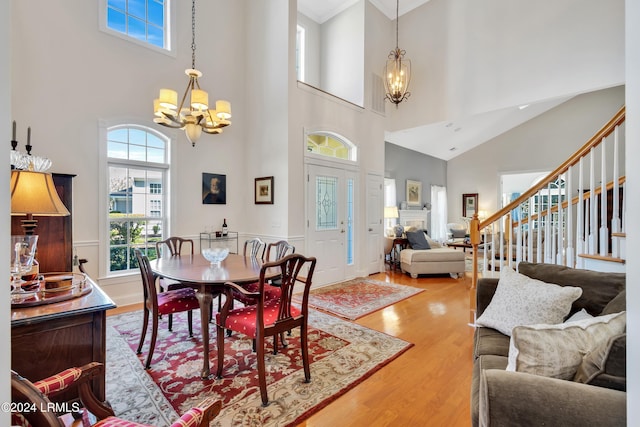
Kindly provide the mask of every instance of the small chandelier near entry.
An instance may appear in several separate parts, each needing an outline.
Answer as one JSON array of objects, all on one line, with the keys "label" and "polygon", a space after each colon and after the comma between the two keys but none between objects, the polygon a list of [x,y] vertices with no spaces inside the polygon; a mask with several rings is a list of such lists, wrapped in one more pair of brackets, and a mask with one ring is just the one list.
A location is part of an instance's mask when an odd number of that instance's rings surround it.
[{"label": "small chandelier near entry", "polygon": [[208,93],[200,88],[198,79],[203,74],[195,68],[195,54],[196,50],[195,37],[195,0],[192,0],[192,67],[184,71],[189,78],[189,82],[179,105],[177,103],[177,92],[171,89],[160,89],[159,98],[154,100],[154,122],[167,127],[184,129],[188,139],[193,147],[203,131],[210,134],[217,134],[222,132],[222,128],[231,124],[231,107],[229,101],[221,100],[216,101],[215,110],[209,109]]},{"label": "small chandelier near entry", "polygon": [[398,46],[398,32],[399,10],[399,0],[397,0],[396,17],[396,48],[389,53],[384,72],[385,76],[384,82],[386,94],[385,98],[397,105],[410,96],[408,91],[411,75],[411,61],[403,58],[407,51],[401,50]]}]

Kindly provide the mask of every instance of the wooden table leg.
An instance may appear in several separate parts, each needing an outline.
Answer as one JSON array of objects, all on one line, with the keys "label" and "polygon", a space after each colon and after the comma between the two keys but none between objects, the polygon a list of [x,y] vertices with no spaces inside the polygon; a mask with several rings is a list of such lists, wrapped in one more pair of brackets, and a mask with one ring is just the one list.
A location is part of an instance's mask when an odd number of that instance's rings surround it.
[{"label": "wooden table leg", "polygon": [[207,291],[206,286],[202,285],[197,291],[196,296],[199,302],[201,318],[201,329],[203,344],[203,367],[201,373],[202,379],[210,377],[209,350],[209,314],[213,298],[213,294]]}]

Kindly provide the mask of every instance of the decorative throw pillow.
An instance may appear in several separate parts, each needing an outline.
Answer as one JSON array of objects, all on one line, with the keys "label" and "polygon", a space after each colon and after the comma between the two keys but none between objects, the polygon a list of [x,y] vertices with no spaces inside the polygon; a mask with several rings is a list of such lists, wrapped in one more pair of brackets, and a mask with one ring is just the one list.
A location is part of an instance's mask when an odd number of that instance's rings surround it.
[{"label": "decorative throw pillow", "polygon": [[510,337],[513,328],[521,325],[544,324],[560,324],[569,313],[573,302],[581,296],[583,290],[578,287],[562,286],[543,282],[518,273],[506,267],[501,274],[495,293],[491,301],[482,314],[476,321],[477,325],[493,328]]},{"label": "decorative throw pillow", "polygon": [[419,250],[430,249],[429,243],[427,241],[424,232],[420,230],[420,231],[407,232],[405,233],[412,249]]},{"label": "decorative throw pillow", "polygon": [[580,366],[578,368],[573,381],[589,384],[597,377],[601,374],[605,373],[611,375],[615,375],[626,376],[626,357],[625,353],[626,343],[625,333],[608,338],[610,339],[602,342],[585,355]]},{"label": "decorative throw pillow", "polygon": [[435,240],[431,239],[426,230],[424,230],[425,237],[431,249],[437,248],[441,248],[442,246],[442,244]]},{"label": "decorative throw pillow", "polygon": [[589,314],[584,308],[579,311],[575,313],[567,319],[564,323],[579,321],[581,320],[594,318],[591,314]]},{"label": "decorative throw pillow", "polygon": [[626,325],[626,312],[603,316],[595,317],[574,322],[550,325],[544,324],[514,327],[510,342],[509,359],[506,371],[512,371],[523,372],[543,376],[568,380],[573,379],[586,354],[614,336],[624,332]]}]

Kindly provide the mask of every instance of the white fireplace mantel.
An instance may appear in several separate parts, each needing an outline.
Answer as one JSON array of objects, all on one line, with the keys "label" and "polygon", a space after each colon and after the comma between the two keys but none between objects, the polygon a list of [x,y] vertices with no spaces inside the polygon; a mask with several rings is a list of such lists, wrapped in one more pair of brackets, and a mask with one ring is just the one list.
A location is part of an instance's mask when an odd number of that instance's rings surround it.
[{"label": "white fireplace mantel", "polygon": [[415,210],[399,210],[399,224],[405,227],[410,226],[415,227],[419,229],[428,229],[428,210]]}]

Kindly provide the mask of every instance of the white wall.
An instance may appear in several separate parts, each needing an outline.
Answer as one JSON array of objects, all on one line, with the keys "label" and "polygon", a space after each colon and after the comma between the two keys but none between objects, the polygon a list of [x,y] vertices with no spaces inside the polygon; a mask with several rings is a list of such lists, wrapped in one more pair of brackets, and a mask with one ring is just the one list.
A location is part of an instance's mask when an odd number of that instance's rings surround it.
[{"label": "white wall", "polygon": [[[11,141],[11,71],[10,62],[3,59],[0,63],[0,100],[0,140]],[[3,213],[0,220],[0,241],[8,243],[10,235],[10,224],[9,207],[10,203],[9,188],[9,174],[4,173],[0,175],[0,206],[8,207],[1,209]],[[10,41],[10,35],[12,30],[11,21],[11,3],[6,1],[0,1],[0,58],[9,58],[11,50]],[[6,344],[0,348],[0,402],[10,402],[11,397],[10,388],[10,374],[9,370],[11,357],[11,346]],[[10,291],[8,286],[2,286],[0,290],[0,335],[10,342]],[[0,247],[0,259],[9,260],[9,245],[3,243]],[[0,425],[10,425],[10,413],[6,411],[0,411]],[[8,278],[10,275],[7,261],[0,265],[0,277]],[[9,151],[11,147],[7,144],[4,151],[6,155],[2,168],[8,171],[9,167]]]},{"label": "white wall", "polygon": [[412,60],[413,74],[410,102],[403,104],[403,108],[392,112],[392,131],[500,109],[624,84],[624,0],[559,0],[542,4],[525,0],[487,0],[482,2],[465,0],[431,0],[400,19],[400,47],[406,49],[408,58]]},{"label": "white wall", "polygon": [[479,209],[494,213],[499,205],[500,174],[505,173],[538,171],[545,170],[552,171],[580,147],[616,113],[624,103],[624,87],[617,87],[578,96],[490,141],[458,156],[448,162],[447,169],[448,213],[450,222],[459,221],[462,214],[462,193],[479,193]]},{"label": "white wall", "polygon": [[305,74],[302,81],[312,86],[320,88],[320,25],[302,13],[297,13],[297,23],[301,25],[305,30],[305,45],[304,60]]},{"label": "white wall", "polygon": [[[247,195],[244,206],[248,213],[243,226],[245,231],[266,239],[278,237],[285,239],[290,236],[287,206],[289,197],[288,144],[287,135],[288,131],[289,89],[288,85],[289,79],[295,80],[295,68],[289,69],[289,35],[291,30],[295,39],[295,25],[289,28],[289,0],[276,0],[268,2],[254,2],[246,9],[247,35],[245,59],[247,66],[246,99],[248,108],[246,116],[242,118],[247,134],[246,158],[235,159],[235,163],[246,163]],[[254,205],[254,178],[274,175],[274,205]]]},{"label": "white wall", "polygon": [[364,54],[365,0],[360,0],[354,5],[322,24],[321,33],[320,88],[328,92],[361,106],[363,105],[364,91]]},{"label": "white wall", "polygon": [[[626,71],[627,81],[626,85],[627,145],[626,159],[627,167],[627,175],[626,188],[629,194],[640,195],[640,171],[638,167],[638,159],[640,159],[640,25],[640,2],[633,0],[626,0]],[[627,408],[628,414],[627,425],[631,426],[640,425],[640,406],[636,403],[640,401],[640,368],[636,361],[640,360],[640,289],[637,285],[640,281],[640,262],[628,262],[626,266],[627,278],[627,391]],[[626,249],[628,254],[640,254],[640,222],[632,220],[627,229],[627,244]],[[629,197],[627,201],[627,212],[637,212],[640,208],[640,199],[636,197]]]}]

